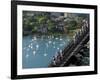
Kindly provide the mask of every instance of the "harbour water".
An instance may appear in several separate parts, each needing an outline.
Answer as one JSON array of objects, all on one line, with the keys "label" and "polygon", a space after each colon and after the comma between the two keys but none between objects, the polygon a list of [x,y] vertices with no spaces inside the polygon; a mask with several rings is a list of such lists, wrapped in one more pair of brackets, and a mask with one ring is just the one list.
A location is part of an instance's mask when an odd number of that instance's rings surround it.
[{"label": "harbour water", "polygon": [[48,67],[48,66],[50,63],[53,57],[53,56],[57,55],[57,53],[62,51],[64,48],[65,47],[67,46],[70,41],[70,37],[69,37],[65,35],[58,36],[44,35],[40,36],[34,35],[27,35],[29,36],[25,36],[23,37],[22,46],[22,50],[23,48],[22,53],[22,65],[23,69],[30,68],[44,68]]}]

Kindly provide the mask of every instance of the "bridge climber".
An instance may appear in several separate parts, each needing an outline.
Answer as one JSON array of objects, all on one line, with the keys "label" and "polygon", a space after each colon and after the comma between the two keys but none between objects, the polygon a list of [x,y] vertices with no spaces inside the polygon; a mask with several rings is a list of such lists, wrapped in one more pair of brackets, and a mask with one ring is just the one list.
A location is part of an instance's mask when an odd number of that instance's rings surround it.
[{"label": "bridge climber", "polygon": [[[80,30],[77,32],[76,33],[73,37],[73,41],[72,39],[67,46],[61,51],[56,54],[56,56],[54,56],[52,61],[51,61],[50,65],[47,66],[49,67],[55,67],[64,66],[64,64],[69,60],[67,59],[71,58],[71,56],[77,53],[79,53],[77,52],[81,49],[79,48],[82,48],[82,45],[89,40],[89,25],[87,20],[83,20],[83,24]],[[76,53],[75,51],[76,49]]]}]

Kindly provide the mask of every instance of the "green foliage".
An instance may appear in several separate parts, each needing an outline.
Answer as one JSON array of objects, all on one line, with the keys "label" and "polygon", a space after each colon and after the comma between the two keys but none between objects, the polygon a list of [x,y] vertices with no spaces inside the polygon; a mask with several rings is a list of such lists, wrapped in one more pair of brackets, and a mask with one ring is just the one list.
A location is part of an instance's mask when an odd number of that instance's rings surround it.
[{"label": "green foliage", "polygon": [[[45,31],[46,28],[46,32],[52,34],[56,34],[57,30],[56,26],[58,26],[58,22],[56,21],[51,18],[50,13],[46,12],[45,13],[43,12],[39,12],[41,13],[35,12],[23,11],[23,28],[24,30],[23,31],[37,32],[40,31],[42,32],[43,29]],[[68,27],[64,27],[67,33],[68,32],[71,30],[74,30],[78,28],[80,27],[78,26],[81,26],[82,21],[84,18],[88,18],[89,16],[90,15],[82,14],[76,14],[78,15],[72,18],[69,18],[69,21],[65,21],[67,22],[63,25]],[[58,31],[59,33],[59,28]]]},{"label": "green foliage", "polygon": [[70,24],[73,28],[74,27],[77,25],[77,22],[73,20],[73,21],[70,22]]},{"label": "green foliage", "polygon": [[39,29],[44,27],[48,27],[46,28],[50,31],[54,31],[52,30],[55,25],[54,21],[51,20],[50,17],[49,13],[47,13],[35,14],[35,16],[30,16],[29,14],[29,16],[26,14],[30,12],[24,12],[23,15],[23,28],[26,30],[31,30],[33,32],[37,32],[38,30]]},{"label": "green foliage", "polygon": [[77,22],[74,20],[70,21],[69,20],[68,27],[67,29],[70,30],[68,29],[72,30],[77,28]]},{"label": "green foliage", "polygon": [[36,16],[35,19],[37,23],[38,21],[38,24],[44,24],[47,18],[46,16]]},{"label": "green foliage", "polygon": [[48,30],[52,30],[52,29],[54,26],[54,22],[50,20],[47,21],[48,26]]}]

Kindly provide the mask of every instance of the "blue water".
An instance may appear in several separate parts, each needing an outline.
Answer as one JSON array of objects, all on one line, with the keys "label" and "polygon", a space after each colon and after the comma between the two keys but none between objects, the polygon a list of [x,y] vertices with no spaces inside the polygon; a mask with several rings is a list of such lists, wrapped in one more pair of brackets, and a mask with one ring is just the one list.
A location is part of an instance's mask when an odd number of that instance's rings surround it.
[{"label": "blue water", "polygon": [[29,36],[25,36],[23,37],[22,50],[23,48],[22,53],[22,64],[23,68],[44,68],[48,67],[48,66],[50,63],[54,55],[58,55],[57,54],[58,51],[62,51],[62,48],[63,50],[65,46],[67,46],[70,40],[70,38],[64,35],[56,37],[52,36],[42,35],[44,36],[38,36],[38,37],[34,35],[35,36],[30,35]]}]

